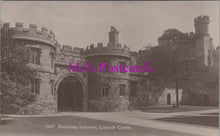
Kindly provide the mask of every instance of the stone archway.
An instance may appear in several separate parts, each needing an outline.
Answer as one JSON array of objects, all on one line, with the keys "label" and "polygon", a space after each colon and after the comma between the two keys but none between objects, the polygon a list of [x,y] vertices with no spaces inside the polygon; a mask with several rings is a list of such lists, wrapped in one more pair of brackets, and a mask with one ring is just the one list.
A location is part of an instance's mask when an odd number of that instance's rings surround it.
[{"label": "stone archway", "polygon": [[85,84],[81,78],[78,75],[74,74],[64,74],[64,75],[60,77],[56,83],[55,88],[56,92],[57,104],[57,111],[86,111],[87,107],[87,98],[85,97],[86,95],[86,89]]}]

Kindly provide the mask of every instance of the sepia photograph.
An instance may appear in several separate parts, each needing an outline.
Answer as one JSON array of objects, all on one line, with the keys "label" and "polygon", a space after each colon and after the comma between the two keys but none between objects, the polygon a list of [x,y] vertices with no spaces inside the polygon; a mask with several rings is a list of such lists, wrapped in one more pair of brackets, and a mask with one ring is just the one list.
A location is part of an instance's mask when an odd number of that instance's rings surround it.
[{"label": "sepia photograph", "polygon": [[0,136],[219,136],[219,39],[220,1],[214,1],[6,1],[2,0],[0,4],[1,31],[0,56]]}]

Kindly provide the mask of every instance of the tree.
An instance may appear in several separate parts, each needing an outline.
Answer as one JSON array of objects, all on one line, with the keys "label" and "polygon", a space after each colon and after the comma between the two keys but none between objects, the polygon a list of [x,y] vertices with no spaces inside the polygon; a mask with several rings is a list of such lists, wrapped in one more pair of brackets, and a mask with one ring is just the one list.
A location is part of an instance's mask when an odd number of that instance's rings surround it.
[{"label": "tree", "polygon": [[11,29],[5,30],[6,29],[1,29],[1,69],[0,98],[0,104],[1,112],[4,113],[15,113],[20,109],[23,107],[27,106],[27,105],[35,100],[35,95],[31,93],[31,89],[29,85],[31,80],[32,80],[35,75],[35,71],[28,66],[29,60],[28,48],[27,48],[23,45],[18,45],[16,40],[12,40],[12,33],[13,33]]},{"label": "tree", "polygon": [[152,67],[152,72],[147,75],[143,80],[144,84],[148,81],[154,84],[155,83],[163,89],[167,88],[168,87],[175,87],[176,91],[176,107],[179,107],[179,88],[182,87],[180,83],[181,81],[185,81],[191,80],[191,79],[196,68],[198,66],[196,60],[194,59],[194,55],[191,43],[192,43],[192,39],[183,33],[175,29],[169,29],[158,39],[166,42],[166,45],[162,46],[158,46],[153,48],[149,51],[146,53],[141,55],[138,60],[138,64],[141,65],[145,62],[149,65],[153,66]]}]

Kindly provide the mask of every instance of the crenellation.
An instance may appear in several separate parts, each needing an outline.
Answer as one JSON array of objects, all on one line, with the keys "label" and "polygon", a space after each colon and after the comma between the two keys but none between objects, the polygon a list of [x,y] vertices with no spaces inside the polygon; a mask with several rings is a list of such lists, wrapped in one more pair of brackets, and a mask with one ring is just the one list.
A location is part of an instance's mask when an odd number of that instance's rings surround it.
[{"label": "crenellation", "polygon": [[94,44],[92,44],[88,47],[86,49],[83,53],[86,57],[94,56],[104,54],[102,55],[107,54],[115,54],[113,55],[128,57],[129,59],[130,53],[129,55],[130,51],[129,53],[130,48],[126,45],[122,47],[122,46],[119,42],[117,45],[111,44],[113,43],[108,43],[107,46],[103,46],[103,44],[98,43],[97,46],[94,46]]},{"label": "crenellation", "polygon": [[46,27],[42,27],[42,29],[41,29],[43,33],[49,34],[48,33],[48,29]]},{"label": "crenellation", "polygon": [[98,42],[97,47],[103,47],[103,43],[99,43]]},{"label": "crenellation", "polygon": [[46,27],[42,27],[41,30],[39,30],[37,29],[37,25],[33,24],[29,24],[29,27],[27,28],[24,27],[23,23],[19,22],[16,22],[15,25],[15,27],[10,27],[10,24],[8,23],[4,23],[3,25],[3,29],[9,29],[15,32],[13,34],[12,36],[13,38],[18,39],[24,39],[36,41],[43,42],[49,44],[53,46],[55,46],[56,41],[55,36],[55,35],[52,31],[48,32],[48,29]]},{"label": "crenellation", "polygon": [[128,51],[131,49],[126,45],[124,45],[124,49]]},{"label": "crenellation", "polygon": [[55,33],[54,35],[53,31],[50,31],[50,35],[53,40],[55,37]]},{"label": "crenellation", "polygon": [[208,23],[209,23],[209,16],[203,15],[201,16],[199,16],[194,19],[194,21],[200,22],[204,21]]},{"label": "crenellation", "polygon": [[25,33],[30,31],[30,29],[28,28],[23,28],[22,32],[26,32]]},{"label": "crenellation", "polygon": [[29,28],[32,30],[37,30],[37,25],[33,24],[29,24]]},{"label": "crenellation", "polygon": [[109,43],[108,42],[107,47],[113,47],[115,45],[113,43]]},{"label": "crenellation", "polygon": [[78,48],[80,49],[80,53],[83,53],[84,52],[84,48]]},{"label": "crenellation", "polygon": [[15,28],[23,28],[23,23],[17,22],[16,21]]},{"label": "crenellation", "polygon": [[194,32],[190,32],[189,36],[190,34],[190,36],[194,36]]},{"label": "crenellation", "polygon": [[122,44],[118,43],[117,46],[118,48],[122,48]]},{"label": "crenellation", "polygon": [[56,45],[57,47],[57,51],[60,51],[65,54],[68,53],[66,54],[72,53],[76,55],[76,54],[81,55],[79,54],[85,50],[83,48],[75,47],[68,45],[62,45],[62,48],[61,46],[58,42]]},{"label": "crenellation", "polygon": [[76,53],[80,53],[81,51],[82,50],[78,47],[74,47],[74,50],[72,50]]},{"label": "crenellation", "polygon": [[90,44],[90,49],[93,49],[94,48],[94,44]]},{"label": "crenellation", "polygon": [[17,22],[16,21],[15,27],[15,31],[22,31],[23,29],[23,23]]},{"label": "crenellation", "polygon": [[41,31],[37,31],[37,35],[38,34],[42,35],[44,33]]},{"label": "crenellation", "polygon": [[10,27],[10,23],[3,23],[3,29],[9,29]]},{"label": "crenellation", "polygon": [[63,45],[62,48],[64,50],[72,51],[72,46],[67,45]]},{"label": "crenellation", "polygon": [[57,52],[58,51],[61,49],[61,44],[57,42],[55,44]]}]

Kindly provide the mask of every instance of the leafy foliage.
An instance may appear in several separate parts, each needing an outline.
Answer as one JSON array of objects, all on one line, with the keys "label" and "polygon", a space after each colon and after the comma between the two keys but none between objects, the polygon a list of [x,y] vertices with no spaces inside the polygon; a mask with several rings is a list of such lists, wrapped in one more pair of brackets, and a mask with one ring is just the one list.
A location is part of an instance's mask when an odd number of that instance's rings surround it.
[{"label": "leafy foliage", "polygon": [[17,41],[13,40],[12,39],[12,31],[8,30],[1,29],[1,75],[0,104],[1,112],[4,113],[16,113],[17,111],[23,107],[27,106],[27,105],[35,100],[35,95],[31,93],[29,85],[31,80],[35,75],[35,71],[28,67],[29,57],[28,50],[25,46],[19,45],[17,45]]},{"label": "leafy foliage", "polygon": [[[143,65],[145,61],[147,64],[152,66],[152,72],[143,78],[141,86],[145,86],[142,88],[148,88],[140,90],[146,94],[152,92],[151,94],[158,94],[159,90],[163,90],[166,88],[174,88],[178,91],[179,88],[185,89],[185,91],[189,91],[191,94],[195,94],[199,91],[203,90],[206,91],[210,89],[210,86],[214,84],[218,86],[217,81],[218,83],[218,68],[212,68],[201,66],[200,62],[195,54],[197,48],[193,44],[193,38],[175,29],[169,29],[158,39],[166,42],[166,45],[160,46],[155,47],[142,53],[137,62],[139,65]],[[149,97],[144,97],[146,99]],[[151,88],[155,86],[155,88]]]}]

